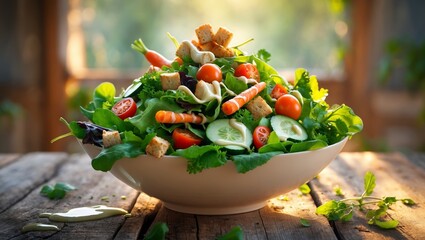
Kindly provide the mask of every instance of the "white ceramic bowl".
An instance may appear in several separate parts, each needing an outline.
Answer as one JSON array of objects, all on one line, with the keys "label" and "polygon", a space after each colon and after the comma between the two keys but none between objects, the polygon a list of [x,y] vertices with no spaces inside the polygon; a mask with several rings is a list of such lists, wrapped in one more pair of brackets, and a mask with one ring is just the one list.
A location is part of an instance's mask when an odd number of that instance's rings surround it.
[{"label": "white ceramic bowl", "polygon": [[[181,157],[167,156],[158,159],[149,155],[145,155],[134,158],[121,159],[116,162],[110,172],[119,179],[136,190],[143,192],[162,201],[165,207],[179,212],[210,215],[232,214],[252,211],[263,207],[269,199],[288,192],[317,176],[339,153],[345,145],[347,138],[345,139],[337,143],[318,150],[278,155],[270,159],[267,163],[244,174],[238,173],[234,164],[230,160],[226,165],[216,168],[208,169],[196,174],[190,174],[186,172],[187,160]],[[92,157],[96,156],[99,152],[99,148],[89,145],[82,145],[86,152]]]}]

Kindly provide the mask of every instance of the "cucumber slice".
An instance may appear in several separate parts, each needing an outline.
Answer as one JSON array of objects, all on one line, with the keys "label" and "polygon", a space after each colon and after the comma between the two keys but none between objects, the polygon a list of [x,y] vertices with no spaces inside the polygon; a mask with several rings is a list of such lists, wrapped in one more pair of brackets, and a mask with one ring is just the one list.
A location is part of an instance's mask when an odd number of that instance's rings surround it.
[{"label": "cucumber slice", "polygon": [[270,120],[268,118],[262,117],[260,120],[258,125],[261,126],[265,126],[270,127]]},{"label": "cucumber slice", "polygon": [[249,149],[252,143],[252,134],[248,128],[244,125],[242,123],[238,122],[234,119],[220,119],[215,121],[214,121],[209,124],[206,130],[206,135],[209,140],[214,143],[218,145],[223,146],[231,150],[242,150]]},{"label": "cucumber slice", "polygon": [[273,130],[274,130],[281,141],[285,141],[289,139],[299,140],[302,141],[307,139],[308,138],[308,134],[300,123],[293,119],[285,116],[280,115],[276,115],[271,118],[271,125]]}]

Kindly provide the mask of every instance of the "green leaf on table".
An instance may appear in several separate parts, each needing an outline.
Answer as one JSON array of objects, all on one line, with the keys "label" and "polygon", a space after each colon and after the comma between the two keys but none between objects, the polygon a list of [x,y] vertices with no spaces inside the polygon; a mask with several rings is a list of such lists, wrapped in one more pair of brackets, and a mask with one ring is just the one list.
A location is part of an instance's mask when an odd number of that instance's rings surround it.
[{"label": "green leaf on table", "polygon": [[307,219],[301,218],[300,221],[301,225],[305,227],[310,227],[311,225],[309,221]]},{"label": "green leaf on table", "polygon": [[339,186],[335,186],[333,189],[334,192],[336,196],[344,196],[344,194],[341,187]]},{"label": "green leaf on table", "polygon": [[397,227],[399,222],[396,220],[380,221],[382,220],[376,220],[372,223],[375,225],[376,225],[381,228],[386,229],[393,229]]},{"label": "green leaf on table", "polygon": [[55,186],[48,185],[44,185],[40,191],[40,194],[49,198],[50,199],[60,199],[64,198],[67,192],[77,189],[74,186],[63,182],[59,182],[54,185]]},{"label": "green leaf on table", "polygon": [[304,184],[298,187],[299,191],[304,195],[306,195],[310,193],[311,191],[311,190],[307,183]]},{"label": "green leaf on table", "polygon": [[366,196],[368,196],[372,194],[374,189],[376,185],[376,179],[375,175],[371,172],[367,172],[364,177],[364,192]]},{"label": "green leaf on table", "polygon": [[406,198],[401,200],[403,204],[408,205],[409,206],[414,205],[417,203],[415,202],[411,199],[410,198]]},{"label": "green leaf on table", "polygon": [[241,227],[239,226],[235,226],[237,227],[234,227],[227,233],[223,235],[216,238],[218,240],[242,240],[244,239],[244,235]]},{"label": "green leaf on table", "polygon": [[166,223],[158,222],[159,223],[155,223],[143,239],[146,240],[164,240],[169,230],[169,229]]}]

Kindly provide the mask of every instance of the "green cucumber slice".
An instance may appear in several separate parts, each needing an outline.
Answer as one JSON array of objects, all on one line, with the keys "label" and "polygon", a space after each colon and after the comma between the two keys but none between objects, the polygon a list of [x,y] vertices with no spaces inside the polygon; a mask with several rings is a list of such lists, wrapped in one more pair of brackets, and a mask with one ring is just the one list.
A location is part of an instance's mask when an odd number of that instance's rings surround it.
[{"label": "green cucumber slice", "polygon": [[214,143],[218,145],[223,146],[231,150],[242,150],[249,149],[252,143],[252,134],[246,126],[241,123],[236,121],[236,119],[220,119],[214,121],[209,124],[206,130],[206,135],[209,140]]},{"label": "green cucumber slice", "polygon": [[273,130],[274,130],[281,141],[285,141],[289,139],[299,140],[302,141],[307,139],[308,135],[306,131],[300,123],[293,119],[285,116],[280,115],[276,115],[271,118],[271,125]]}]

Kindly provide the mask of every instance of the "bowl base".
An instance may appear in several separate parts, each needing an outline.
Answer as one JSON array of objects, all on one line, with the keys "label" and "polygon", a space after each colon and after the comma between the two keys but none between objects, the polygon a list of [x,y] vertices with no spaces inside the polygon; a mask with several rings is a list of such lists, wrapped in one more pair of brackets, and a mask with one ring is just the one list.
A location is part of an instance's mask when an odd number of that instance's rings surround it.
[{"label": "bowl base", "polygon": [[257,210],[264,207],[266,205],[266,201],[257,202],[252,204],[240,206],[222,207],[199,207],[183,205],[165,202],[163,200],[163,205],[168,209],[183,213],[202,215],[223,215],[236,214],[248,212]]}]

